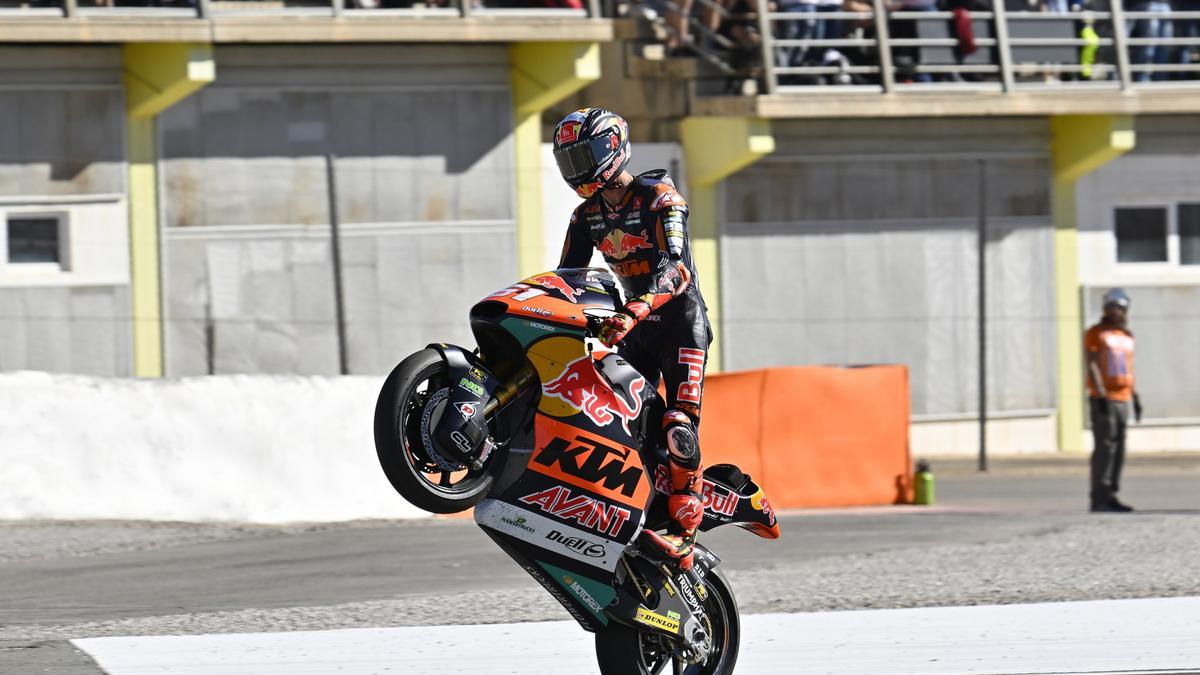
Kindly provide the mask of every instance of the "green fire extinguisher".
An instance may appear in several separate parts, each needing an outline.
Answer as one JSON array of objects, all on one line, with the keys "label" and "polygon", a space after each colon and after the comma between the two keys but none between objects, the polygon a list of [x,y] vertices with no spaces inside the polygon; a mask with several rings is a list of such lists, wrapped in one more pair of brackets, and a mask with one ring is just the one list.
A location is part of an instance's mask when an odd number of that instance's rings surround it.
[{"label": "green fire extinguisher", "polygon": [[914,478],[914,494],[913,503],[916,505],[932,505],[934,501],[935,491],[935,484],[934,477],[930,469],[929,463],[925,460],[919,460],[916,466],[916,470]]}]

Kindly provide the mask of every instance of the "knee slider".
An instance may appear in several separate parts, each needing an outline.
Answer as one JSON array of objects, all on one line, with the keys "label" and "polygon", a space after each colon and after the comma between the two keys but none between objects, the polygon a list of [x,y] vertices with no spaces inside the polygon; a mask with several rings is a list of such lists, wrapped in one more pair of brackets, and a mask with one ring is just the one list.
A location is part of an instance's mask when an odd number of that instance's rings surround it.
[{"label": "knee slider", "polygon": [[699,457],[698,440],[691,419],[683,412],[676,410],[669,410],[664,415],[663,421],[666,432],[667,447],[672,461],[685,468],[694,469],[699,466]]}]

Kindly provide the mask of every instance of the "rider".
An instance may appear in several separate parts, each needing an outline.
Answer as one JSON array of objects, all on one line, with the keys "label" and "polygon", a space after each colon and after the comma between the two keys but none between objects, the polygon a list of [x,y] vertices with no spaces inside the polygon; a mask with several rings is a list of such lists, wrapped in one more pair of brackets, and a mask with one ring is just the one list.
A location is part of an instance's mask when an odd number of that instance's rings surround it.
[{"label": "rider", "polygon": [[665,170],[653,170],[634,176],[626,170],[631,154],[628,123],[616,113],[600,108],[585,108],[567,115],[554,130],[553,152],[562,177],[585,201],[576,208],[570,218],[559,268],[587,267],[595,247],[619,279],[628,302],[602,324],[597,337],[606,347],[622,341],[621,355],[654,384],[663,377],[668,400],[663,422],[669,457],[669,483],[668,512],[673,522],[667,535],[646,531],[650,540],[685,569],[691,568],[697,528],[702,518],[702,480],[698,434],[704,368],[712,335],[685,228],[689,209]]}]

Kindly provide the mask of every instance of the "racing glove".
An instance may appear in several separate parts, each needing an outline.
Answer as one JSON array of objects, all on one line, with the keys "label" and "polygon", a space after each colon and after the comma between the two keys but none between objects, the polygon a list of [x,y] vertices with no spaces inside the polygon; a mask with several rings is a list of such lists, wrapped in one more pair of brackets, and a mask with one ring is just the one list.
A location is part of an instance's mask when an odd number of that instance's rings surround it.
[{"label": "racing glove", "polygon": [[601,324],[597,336],[601,343],[607,347],[611,347],[623,339],[636,325],[640,321],[650,314],[652,307],[642,298],[634,298],[628,302],[615,314],[605,319]]},{"label": "racing glove", "polygon": [[597,339],[607,347],[611,347],[622,340],[633,328],[638,320],[629,314],[623,312],[619,312],[606,318],[601,324],[597,334]]}]

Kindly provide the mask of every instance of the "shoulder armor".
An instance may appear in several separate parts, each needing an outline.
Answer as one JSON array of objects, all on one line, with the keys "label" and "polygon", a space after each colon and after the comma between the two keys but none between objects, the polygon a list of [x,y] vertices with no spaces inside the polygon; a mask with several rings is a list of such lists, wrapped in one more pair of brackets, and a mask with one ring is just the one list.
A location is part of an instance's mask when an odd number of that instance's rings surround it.
[{"label": "shoulder armor", "polygon": [[679,207],[686,206],[686,203],[682,196],[676,191],[673,184],[666,182],[660,182],[653,185],[653,196],[649,207],[651,211],[657,211],[672,206]]}]

